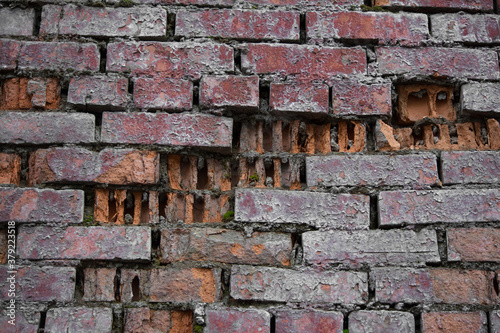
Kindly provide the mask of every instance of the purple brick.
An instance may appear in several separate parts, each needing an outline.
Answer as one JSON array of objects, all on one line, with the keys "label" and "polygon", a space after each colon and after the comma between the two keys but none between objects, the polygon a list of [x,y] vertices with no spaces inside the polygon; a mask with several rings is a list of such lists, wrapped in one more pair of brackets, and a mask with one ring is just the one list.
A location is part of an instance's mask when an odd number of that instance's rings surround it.
[{"label": "purple brick", "polygon": [[91,114],[48,112],[0,112],[0,143],[21,144],[77,143],[92,143],[95,139],[95,116]]},{"label": "purple brick", "polygon": [[211,107],[213,108],[228,107],[240,109],[257,110],[259,105],[259,80],[258,76],[228,76],[207,76],[203,77],[200,83],[200,105],[203,107]]},{"label": "purple brick", "polygon": [[419,154],[417,155],[346,155],[312,156],[306,158],[306,165],[307,183],[308,187],[321,186],[329,187],[334,186],[408,186],[417,187],[435,185],[439,183],[436,158],[433,154]]},{"label": "purple brick", "polygon": [[83,221],[84,205],[84,192],[80,190],[60,190],[27,188],[0,188],[0,222],[14,221],[17,222],[58,222],[79,223]]},{"label": "purple brick", "polygon": [[379,196],[379,222],[381,226],[408,224],[449,223],[472,222],[491,222],[500,220],[500,190],[493,189],[489,190],[476,189],[478,190],[469,189],[471,190],[447,190],[425,191],[399,191],[381,192]]},{"label": "purple brick", "polygon": [[381,47],[376,49],[378,69],[382,75],[399,75],[404,74],[417,76],[420,75],[436,77],[460,77],[474,79],[499,79],[499,71],[498,56],[495,51],[489,50],[446,48],[429,47],[423,48]]},{"label": "purple brick", "polygon": [[488,151],[465,151],[461,152],[442,152],[441,156],[442,178],[444,184],[480,183],[493,184],[500,182],[500,152]]},{"label": "purple brick", "polygon": [[332,87],[333,101],[333,114],[341,116],[352,116],[381,115],[390,116],[392,111],[391,90],[391,82],[368,84],[361,83],[353,80],[347,80],[335,80],[331,83]]},{"label": "purple brick", "polygon": [[35,10],[32,8],[28,9],[16,8],[0,8],[0,35],[21,36],[29,36],[33,35],[34,24],[35,18]]},{"label": "purple brick", "polygon": [[325,229],[345,229],[350,230],[369,229],[369,197],[364,195],[317,193],[311,192],[272,190],[237,189],[235,194],[236,198],[235,209],[235,220],[243,222],[293,223],[300,224],[306,224]]},{"label": "purple brick", "polygon": [[270,89],[270,109],[275,112],[307,113],[308,115],[313,114],[328,114],[329,110],[328,102],[329,98],[329,89],[327,85],[321,84],[306,84],[295,83],[291,84],[271,84]]},{"label": "purple brick", "polygon": [[415,333],[415,320],[412,313],[395,311],[356,311],[350,313],[348,326],[350,331],[362,333]]},{"label": "purple brick", "polygon": [[500,42],[500,17],[497,15],[474,15],[461,13],[459,14],[447,14],[431,15],[432,36],[443,41],[456,42],[479,43],[491,44]]},{"label": "purple brick", "polygon": [[477,11],[494,11],[493,2],[490,0],[476,0],[472,1],[468,0],[375,0],[374,5],[377,6],[404,8],[421,8],[444,9],[455,9]]},{"label": "purple brick", "polygon": [[116,109],[124,109],[127,103],[128,87],[128,80],[122,77],[100,76],[81,76],[72,79],[69,85],[68,96],[68,102],[76,105],[80,107]]},{"label": "purple brick", "polygon": [[341,312],[337,312],[314,310],[310,309],[306,310],[280,309],[275,313],[275,333],[292,333],[315,332],[343,333],[343,323],[344,317]]},{"label": "purple brick", "polygon": [[496,311],[492,311],[489,313],[490,323],[490,328],[491,332],[500,332],[500,310],[494,310]]},{"label": "purple brick", "polygon": [[[17,304],[6,304],[0,312],[0,327],[2,327],[4,333],[16,333],[20,332],[25,333],[37,333],[40,322],[41,317],[40,312],[30,309],[25,309],[21,310],[19,306],[16,307]],[[15,318],[15,325],[12,324],[12,319]],[[10,306],[13,306],[13,308],[9,309]]]},{"label": "purple brick", "polygon": [[27,227],[19,229],[18,240],[18,254],[20,258],[27,259],[75,259],[114,260],[150,260],[151,254],[151,232],[149,227],[126,227],[122,226],[106,227],[93,226],[89,227],[69,227],[61,229],[55,229],[51,227],[39,226],[41,227]]},{"label": "purple brick", "polygon": [[230,148],[232,144],[232,131],[233,123],[231,118],[200,114],[133,113],[112,113],[104,112],[103,117],[101,140],[107,143],[120,143],[143,144],[196,147],[226,148]]},{"label": "purple brick", "polygon": [[[43,7],[42,14],[40,33],[45,34],[75,35],[86,36],[109,37],[120,37],[118,36],[130,37],[165,38],[167,21],[167,11],[160,7],[151,7],[135,6],[132,8],[127,8],[121,7],[117,8],[109,7],[104,8],[94,7],[87,7],[70,4],[63,6],[48,5]],[[60,16],[54,21],[56,13]]]},{"label": "purple brick", "polygon": [[229,333],[258,332],[267,333],[271,332],[270,328],[271,322],[271,316],[267,311],[250,308],[233,308],[218,307],[206,309],[206,331],[212,333]]},{"label": "purple brick", "polygon": [[157,77],[155,78],[137,78],[134,83],[134,102],[137,107],[143,109],[156,109],[179,110],[188,110],[192,109],[193,99],[193,82],[186,80]]},{"label": "purple brick", "polygon": [[18,268],[16,273],[13,272],[9,273],[10,269],[6,266],[0,266],[0,300],[6,301],[10,299],[8,296],[10,285],[7,281],[7,277],[15,276],[16,284],[16,297],[18,301],[38,301],[47,302],[51,301],[66,302],[72,302],[75,289],[76,272],[75,268],[69,267],[53,267],[49,266],[37,267],[24,267]]},{"label": "purple brick", "polygon": [[13,40],[4,39],[0,39],[0,70],[15,70],[17,67],[17,62],[19,55],[21,47],[21,42]]},{"label": "purple brick", "polygon": [[486,115],[500,116],[500,83],[469,83],[461,86],[461,101],[462,109],[464,113],[483,116]]},{"label": "purple brick", "polygon": [[367,300],[368,296],[367,273],[342,271],[332,272],[298,271],[286,269],[267,267],[245,266],[233,265],[231,269],[231,297],[241,300],[267,301],[300,303],[304,302],[309,303],[364,304]]},{"label": "purple brick", "polygon": [[352,232],[348,231],[318,231],[306,232],[302,234],[304,258],[309,264],[321,266],[333,264],[341,264],[353,267],[359,267],[364,264],[372,265],[389,264],[401,264],[435,262],[440,262],[436,231],[425,229],[419,232],[408,230],[365,230]]},{"label": "purple brick", "polygon": [[19,55],[18,69],[23,70],[36,70],[67,71],[71,70],[76,71],[98,71],[100,63],[100,55],[96,44],[88,43],[62,42],[23,42]]},{"label": "purple brick", "polygon": [[83,307],[61,307],[49,309],[47,312],[45,327],[45,332],[89,332],[111,332],[113,315],[111,308],[105,308],[101,307],[97,308]]}]

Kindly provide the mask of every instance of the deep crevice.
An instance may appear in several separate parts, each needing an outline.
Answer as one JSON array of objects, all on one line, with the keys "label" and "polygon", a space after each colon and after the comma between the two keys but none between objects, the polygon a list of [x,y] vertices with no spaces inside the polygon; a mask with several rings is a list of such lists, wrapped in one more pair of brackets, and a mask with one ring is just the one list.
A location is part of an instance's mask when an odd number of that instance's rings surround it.
[{"label": "deep crevice", "polygon": [[299,40],[301,44],[306,44],[307,40],[307,36],[306,21],[306,14],[300,14],[300,40]]},{"label": "deep crevice", "polygon": [[134,81],[132,80],[127,80],[129,81],[128,84],[128,93],[132,95],[133,95],[134,89]]},{"label": "deep crevice", "polygon": [[35,15],[33,23],[33,34],[34,36],[38,36],[40,32],[41,24],[42,9],[40,8],[36,8],[35,11]]},{"label": "deep crevice", "polygon": [[41,311],[40,314],[40,320],[38,330],[38,332],[44,332],[45,330],[46,321],[47,311]]},{"label": "deep crevice", "polygon": [[121,301],[121,295],[120,291],[121,283],[121,269],[119,268],[117,268],[114,280],[114,296],[116,301],[119,302]]},{"label": "deep crevice", "polygon": [[276,331],[276,319],[274,315],[271,316],[270,325],[270,333],[275,333]]},{"label": "deep crevice", "polygon": [[104,73],[106,73],[106,69],[107,65],[106,61],[107,59],[107,50],[105,46],[101,46],[99,49],[100,57],[100,65],[99,72]]},{"label": "deep crevice", "polygon": [[200,93],[200,82],[198,81],[194,81],[193,84],[193,106],[199,106],[199,102],[200,98],[199,99]]},{"label": "deep crevice", "polygon": [[378,229],[379,222],[378,205],[378,194],[374,194],[370,195],[370,229],[373,230]]},{"label": "deep crevice", "polygon": [[422,314],[420,313],[415,313],[414,315],[415,329],[415,333],[422,333],[422,329],[421,324]]}]

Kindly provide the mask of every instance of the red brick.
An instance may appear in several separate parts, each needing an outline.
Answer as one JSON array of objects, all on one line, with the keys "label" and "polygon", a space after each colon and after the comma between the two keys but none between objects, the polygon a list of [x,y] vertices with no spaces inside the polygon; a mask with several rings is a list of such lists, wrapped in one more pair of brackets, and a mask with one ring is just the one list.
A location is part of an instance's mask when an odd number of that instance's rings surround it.
[{"label": "red brick", "polygon": [[316,310],[301,310],[283,309],[276,312],[275,319],[275,333],[299,333],[306,332],[329,333],[343,333],[343,321],[344,317],[341,312],[331,312]]},{"label": "red brick", "polygon": [[370,274],[370,280],[375,284],[376,301],[383,303],[409,303],[462,304],[489,305],[495,303],[497,296],[493,287],[494,272],[475,270],[466,270],[439,268],[433,269],[397,268],[373,268]]},{"label": "red brick", "polygon": [[364,304],[368,297],[367,274],[362,272],[332,271],[320,272],[310,271],[297,271],[290,269],[250,266],[244,266],[232,265],[231,270],[231,297],[238,300],[250,300],[300,303],[355,304]]},{"label": "red brick", "polygon": [[16,288],[16,299],[24,301],[35,301],[48,302],[52,301],[65,302],[69,302],[73,301],[73,296],[75,291],[76,269],[71,267],[54,267],[50,266],[36,267],[19,267],[16,272],[9,273],[9,266],[0,266],[0,300],[5,301],[9,300],[8,293],[10,285],[7,281],[7,278],[15,274]]},{"label": "red brick", "polygon": [[134,82],[134,102],[137,107],[143,109],[156,109],[179,110],[188,110],[192,109],[193,103],[193,85],[191,81],[179,79],[174,79],[159,77],[154,78],[137,78]]},{"label": "red brick", "polygon": [[135,3],[144,4],[161,4],[172,5],[170,4],[179,5],[192,5],[207,6],[228,7],[233,5],[234,0],[136,0]]},{"label": "red brick", "polygon": [[250,3],[262,5],[270,5],[274,6],[289,5],[302,5],[308,6],[331,5],[347,5],[351,6],[364,4],[362,0],[251,0]]},{"label": "red brick", "polygon": [[500,18],[496,15],[481,15],[459,14],[440,14],[431,16],[432,35],[436,38],[445,41],[475,43],[484,43],[488,44],[500,42]]},{"label": "red brick", "polygon": [[500,182],[500,152],[484,151],[485,152],[469,151],[464,151],[460,152],[442,152],[441,156],[442,178],[444,184],[480,183],[493,184]]},{"label": "red brick", "polygon": [[374,5],[376,6],[408,8],[422,7],[427,8],[454,9],[466,10],[481,11],[493,11],[493,2],[490,0],[472,0],[474,1],[466,0],[375,0]]},{"label": "red brick", "polygon": [[101,140],[106,143],[123,143],[197,147],[220,148],[230,148],[232,144],[232,131],[233,123],[231,118],[200,114],[132,113],[111,113],[105,112],[103,116]]},{"label": "red brick", "polygon": [[269,73],[295,77],[306,80],[321,79],[330,79],[332,75],[345,74],[349,74],[366,73],[366,56],[364,50],[357,48],[340,48],[298,45],[248,44],[242,51],[241,58],[243,70],[253,73],[261,74],[265,74]]},{"label": "red brick", "polygon": [[130,8],[120,7],[116,8],[110,7],[105,8],[93,7],[87,7],[70,4],[64,6],[48,5],[43,7],[40,30],[41,34],[77,35],[82,36],[113,37],[134,37],[165,38],[167,21],[167,11],[159,7],[137,7]]},{"label": "red brick", "polygon": [[281,112],[301,113],[314,114],[328,114],[329,110],[329,87],[323,84],[302,84],[271,84],[270,89],[270,111]]},{"label": "red brick", "polygon": [[424,40],[428,38],[429,33],[427,16],[423,14],[406,13],[400,14],[373,12],[342,12],[338,13],[322,12],[307,12],[306,17],[307,37],[311,39],[318,38],[350,39],[353,40],[373,40],[381,44],[419,45]]},{"label": "red brick", "polygon": [[221,295],[221,288],[220,284],[221,278],[221,273],[220,269],[197,268],[162,268],[160,269],[155,269],[151,271],[151,277],[150,302],[197,302],[212,303],[218,300]]},{"label": "red brick", "polygon": [[0,70],[15,70],[17,67],[17,62],[19,54],[21,47],[21,42],[13,40],[4,39],[0,39]]},{"label": "red brick", "polygon": [[175,36],[198,37],[213,37],[230,38],[254,40],[274,40],[299,41],[299,12],[273,11],[237,10],[206,10],[197,12],[185,11],[181,11],[177,13],[175,31]]},{"label": "red brick", "polygon": [[444,48],[431,47],[421,48],[381,47],[376,49],[378,69],[382,75],[396,75],[405,74],[430,76],[438,78],[452,77],[462,77],[474,79],[498,79],[499,75],[498,55],[494,51],[474,49]]},{"label": "red brick", "polygon": [[364,333],[415,333],[415,321],[412,313],[393,311],[356,311],[350,313],[348,326],[350,331]]},{"label": "red brick", "polygon": [[101,260],[150,260],[151,254],[151,230],[147,227],[124,227],[120,226],[108,227],[91,226],[87,227],[70,227],[58,229],[45,226],[20,228],[18,236],[18,254],[21,259],[77,259],[84,260],[88,259]]},{"label": "red brick", "polygon": [[72,78],[69,85],[68,96],[68,102],[77,106],[90,108],[97,107],[109,109],[124,109],[127,103],[128,87],[128,80],[122,77],[100,76],[79,76],[81,77]]},{"label": "red brick", "polygon": [[0,35],[21,36],[29,36],[33,35],[34,24],[35,18],[35,10],[32,8],[27,9],[17,8],[0,8]]},{"label": "red brick", "polygon": [[234,60],[233,49],[228,46],[221,44],[206,43],[202,44],[196,43],[172,43],[150,42],[120,42],[108,44],[107,53],[107,71],[116,72],[130,72],[134,75],[142,74],[149,75],[159,75],[169,77],[182,78],[187,76],[192,79],[199,79],[204,73],[221,73],[234,70]]},{"label": "red brick", "polygon": [[366,84],[351,80],[336,80],[332,82],[333,106],[333,114],[341,116],[350,116],[381,115],[390,116],[392,111],[391,90],[391,83],[387,82],[370,84]]},{"label": "red brick", "polygon": [[312,192],[273,190],[267,189],[263,190],[253,189],[244,190],[238,189],[235,194],[236,198],[235,207],[235,220],[242,222],[285,223],[306,224],[325,229],[339,229],[350,230],[369,229],[369,197],[365,195],[317,193]]},{"label": "red brick", "polygon": [[250,308],[211,308],[206,311],[206,328],[208,332],[215,333],[252,333],[256,332],[269,333],[271,332],[271,315],[267,312],[263,310]]},{"label": "red brick", "polygon": [[28,180],[31,185],[59,182],[86,182],[110,184],[156,184],[159,179],[159,154],[151,151],[142,151],[131,149],[114,149],[108,148],[98,152],[91,151],[80,147],[61,147],[59,148],[40,149],[30,155]]},{"label": "red brick", "polygon": [[37,333],[40,322],[41,317],[40,312],[31,309],[27,310],[21,310],[19,306],[15,312],[15,325],[12,325],[11,318],[9,315],[14,314],[9,311],[7,303],[2,312],[0,312],[0,326],[5,330],[4,333],[16,333],[20,332],[25,333]]},{"label": "red brick", "polygon": [[462,190],[422,191],[403,191],[381,192],[379,196],[379,222],[381,226],[408,224],[451,223],[470,222],[491,222],[500,220],[500,191],[495,189],[490,190],[470,189],[460,189]]},{"label": "red brick", "polygon": [[423,333],[455,332],[488,333],[487,322],[487,315],[482,310],[477,312],[427,312],[422,314],[422,323],[421,325]]},{"label": "red brick", "polygon": [[483,261],[500,262],[500,249],[497,247],[500,242],[500,229],[486,228],[474,228],[470,229],[447,229],[448,259],[450,261]]},{"label": "red brick", "polygon": [[27,143],[32,144],[67,143],[90,143],[95,141],[95,116],[91,114],[67,113],[49,112],[51,113],[39,112],[0,112],[0,143],[21,144]]},{"label": "red brick", "polygon": [[200,105],[205,108],[212,107],[227,107],[241,109],[256,110],[259,105],[259,80],[258,76],[204,76],[200,83]]},{"label": "red brick", "polygon": [[125,311],[125,324],[124,333],[142,333],[159,332],[182,333],[189,333],[193,332],[193,313],[189,311],[153,310],[148,308],[142,307],[144,308],[127,308]]},{"label": "red brick", "polygon": [[61,307],[49,309],[47,312],[45,326],[45,331],[50,332],[111,332],[112,327],[113,313],[111,308],[97,307],[93,308],[87,307]]},{"label": "red brick", "polygon": [[[490,114],[497,117],[500,113],[500,83],[468,83],[461,86],[461,100],[462,110],[465,114],[469,114],[482,116]],[[490,146],[494,143],[490,142]]]},{"label": "red brick", "polygon": [[60,222],[77,223],[82,222],[83,218],[84,200],[84,193],[80,190],[60,190],[27,188],[0,188],[0,221],[33,222]]},{"label": "red brick", "polygon": [[100,55],[96,44],[88,43],[62,42],[24,42],[19,54],[18,69],[23,70],[33,70],[38,71],[42,70],[61,71],[99,71]]},{"label": "red brick", "polygon": [[258,232],[252,233],[251,237],[246,237],[242,232],[226,229],[204,228],[191,228],[189,229],[168,229],[162,230],[160,250],[161,248],[161,262],[167,263],[181,261],[203,261],[242,264],[268,265],[279,266],[290,266],[290,254],[292,250],[292,243],[290,234],[274,233],[264,233]]},{"label": "red brick", "polygon": [[0,153],[0,184],[13,184],[19,186],[20,182],[21,164],[21,157],[16,154]]},{"label": "red brick", "polygon": [[115,300],[116,268],[84,268],[84,294],[82,299],[85,301],[111,302]]}]

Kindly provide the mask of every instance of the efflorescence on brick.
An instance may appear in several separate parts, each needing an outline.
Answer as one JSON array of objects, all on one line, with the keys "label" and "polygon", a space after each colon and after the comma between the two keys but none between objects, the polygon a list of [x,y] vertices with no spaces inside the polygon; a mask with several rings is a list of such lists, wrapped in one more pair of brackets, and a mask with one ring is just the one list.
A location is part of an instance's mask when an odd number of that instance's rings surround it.
[{"label": "efflorescence on brick", "polygon": [[[500,137],[499,2],[495,0],[181,0],[63,1],[41,0],[15,4],[7,1],[0,11],[0,320],[1,332],[145,332],[194,333],[393,332],[500,332],[500,252]],[[9,316],[15,309],[15,327]]]}]

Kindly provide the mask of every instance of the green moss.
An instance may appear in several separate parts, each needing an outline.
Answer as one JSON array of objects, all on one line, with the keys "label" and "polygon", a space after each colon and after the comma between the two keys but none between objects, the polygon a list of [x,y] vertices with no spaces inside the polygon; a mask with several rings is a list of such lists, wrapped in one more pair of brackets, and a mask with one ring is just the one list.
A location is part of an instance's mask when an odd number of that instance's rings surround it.
[{"label": "green moss", "polygon": [[135,4],[133,0],[120,0],[119,6],[124,7],[131,7]]},{"label": "green moss", "polygon": [[227,222],[233,220],[234,218],[234,211],[227,211],[223,216],[223,221]]},{"label": "green moss", "polygon": [[348,329],[344,329],[343,332],[344,333],[349,333],[349,330]]},{"label": "green moss", "polygon": [[195,324],[194,327],[194,333],[203,333],[203,327],[201,325]]},{"label": "green moss", "polygon": [[387,12],[389,11],[379,6],[375,6],[371,7],[363,4],[361,7],[362,11],[367,12],[367,11],[378,12]]},{"label": "green moss", "polygon": [[259,180],[259,175],[258,177],[257,173],[254,174],[249,177],[249,181],[252,182],[258,182]]}]

